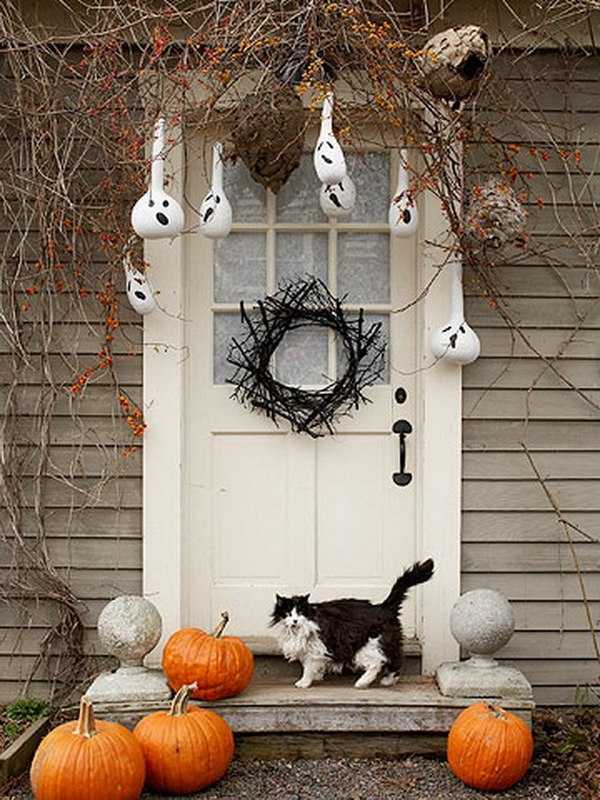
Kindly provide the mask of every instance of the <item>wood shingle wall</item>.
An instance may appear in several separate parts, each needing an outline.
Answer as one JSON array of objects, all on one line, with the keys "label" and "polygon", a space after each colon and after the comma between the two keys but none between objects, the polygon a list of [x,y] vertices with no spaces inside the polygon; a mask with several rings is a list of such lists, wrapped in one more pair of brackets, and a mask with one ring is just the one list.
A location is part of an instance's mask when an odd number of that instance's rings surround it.
[{"label": "wood shingle wall", "polygon": [[[482,340],[481,359],[464,369],[462,590],[484,587],[499,589],[512,600],[517,622],[516,633],[501,655],[522,669],[534,685],[537,702],[549,704],[595,699],[579,687],[599,680],[600,666],[595,659],[574,562],[564,533],[520,445],[524,442],[566,517],[592,537],[600,538],[600,412],[555,376],[527,347],[517,333],[514,337],[474,284],[467,277],[467,316]],[[600,403],[600,288],[598,243],[600,168],[600,59],[566,59],[548,52],[529,59],[530,67],[505,59],[508,93],[521,97],[531,112],[525,124],[513,118],[501,126],[507,141],[523,145],[514,160],[532,173],[529,182],[533,189],[528,208],[532,250],[542,246],[555,260],[552,265],[530,252],[494,269],[511,313],[529,341],[547,357],[561,356],[556,367],[595,403]],[[572,530],[596,628],[600,629],[600,545]],[[581,152],[581,175],[571,154],[568,173],[563,162],[556,154],[541,162],[529,152],[550,142],[536,121],[543,118],[552,122],[552,136]],[[577,252],[569,236],[582,230],[586,232],[584,243],[589,260]],[[582,328],[568,341],[579,318]],[[537,75],[535,82],[524,81],[522,76]],[[579,198],[576,211],[572,196]],[[478,157],[476,145],[471,156]]]}]

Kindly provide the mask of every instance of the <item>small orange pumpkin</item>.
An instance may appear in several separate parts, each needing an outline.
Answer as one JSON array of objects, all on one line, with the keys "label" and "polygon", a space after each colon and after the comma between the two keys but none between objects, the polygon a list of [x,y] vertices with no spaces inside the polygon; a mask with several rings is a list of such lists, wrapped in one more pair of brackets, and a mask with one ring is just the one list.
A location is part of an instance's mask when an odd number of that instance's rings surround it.
[{"label": "small orange pumpkin", "polygon": [[178,691],[183,685],[195,683],[197,687],[191,695],[194,699],[215,700],[239,695],[249,684],[253,675],[254,663],[252,652],[239,638],[222,635],[229,620],[229,614],[223,611],[221,621],[211,634],[196,628],[184,628],[174,633],[167,642],[163,651],[162,664],[163,670],[172,689]]},{"label": "small orange pumpkin", "polygon": [[183,794],[198,791],[215,783],[225,774],[232,760],[234,751],[234,740],[232,732],[226,721],[212,711],[195,707],[188,708],[189,698],[196,686],[192,684],[182,686],[174,697],[169,711],[158,711],[142,719],[135,727],[134,734],[141,746],[146,763],[146,781],[148,786],[158,792],[170,794]]},{"label": "small orange pumpkin", "polygon": [[144,785],[145,771],[144,757],[139,743],[128,729],[116,723],[103,721],[95,721],[92,703],[84,695],[81,699],[78,720],[67,722],[55,728],[43,739],[34,757],[30,774],[33,793],[36,800],[103,800],[110,796],[110,800],[138,800]]},{"label": "small orange pumpkin", "polygon": [[524,721],[517,716],[496,706],[481,702],[466,708],[457,718],[451,728],[448,738],[447,753],[450,766],[455,775],[467,785],[482,790],[505,790],[516,784],[527,772],[533,753],[533,738],[530,730]]}]

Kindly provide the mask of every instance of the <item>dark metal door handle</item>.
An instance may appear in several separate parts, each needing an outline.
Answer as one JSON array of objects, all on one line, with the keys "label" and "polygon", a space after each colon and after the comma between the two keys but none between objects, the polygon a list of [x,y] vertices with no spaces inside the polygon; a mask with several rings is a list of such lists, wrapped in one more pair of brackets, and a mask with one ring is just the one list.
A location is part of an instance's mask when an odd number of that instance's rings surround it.
[{"label": "dark metal door handle", "polygon": [[413,431],[412,425],[406,420],[400,419],[393,424],[392,431],[399,435],[399,472],[394,472],[392,478],[395,484],[399,486],[407,486],[412,480],[413,475],[405,470],[406,464],[406,436]]}]

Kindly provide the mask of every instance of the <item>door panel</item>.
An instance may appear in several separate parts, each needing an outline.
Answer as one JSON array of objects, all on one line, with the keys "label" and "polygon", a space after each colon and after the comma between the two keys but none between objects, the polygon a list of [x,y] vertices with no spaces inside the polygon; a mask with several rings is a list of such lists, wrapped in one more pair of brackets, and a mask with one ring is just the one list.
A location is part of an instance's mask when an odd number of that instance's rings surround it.
[{"label": "door panel", "polygon": [[[189,275],[189,377],[186,423],[190,448],[189,525],[193,532],[186,603],[190,622],[208,627],[224,608],[232,613],[232,632],[249,637],[265,636],[275,593],[311,592],[315,599],[352,596],[381,600],[400,571],[416,558],[415,481],[405,488],[394,485],[391,475],[398,467],[398,437],[390,431],[396,418],[415,419],[415,312],[393,313],[415,297],[415,242],[390,239],[386,219],[395,164],[386,153],[372,152],[362,158],[352,155],[347,159],[360,198],[351,219],[336,222],[323,217],[318,200],[319,187],[309,153],[276,198],[253,184],[241,165],[226,169],[226,190],[234,210],[234,230],[226,240],[213,244],[199,235],[190,237]],[[237,304],[243,299],[248,307],[282,282],[309,274],[319,276],[336,296],[346,295],[347,313],[353,316],[363,306],[367,323],[380,322],[388,348],[385,369],[379,383],[366,391],[370,402],[340,421],[337,434],[315,440],[249,411],[232,398],[227,354],[232,337],[245,335]],[[280,381],[309,387],[323,385],[344,371],[343,349],[331,331],[301,327],[286,337],[275,354],[273,368]],[[188,195],[197,206],[206,189],[198,171],[190,170]],[[413,635],[418,617],[413,597],[402,614],[407,632]],[[394,389],[400,384],[408,391],[408,401],[400,407],[394,400]],[[409,442],[407,470],[413,471],[413,442]]]}]

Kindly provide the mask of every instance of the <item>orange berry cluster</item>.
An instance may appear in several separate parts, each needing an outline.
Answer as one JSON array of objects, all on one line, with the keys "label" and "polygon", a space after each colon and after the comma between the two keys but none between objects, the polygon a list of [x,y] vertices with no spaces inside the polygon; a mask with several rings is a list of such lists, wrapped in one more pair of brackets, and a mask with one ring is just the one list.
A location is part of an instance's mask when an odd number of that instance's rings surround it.
[{"label": "orange berry cluster", "polygon": [[125,395],[122,391],[118,396],[119,403],[123,412],[126,416],[127,423],[132,432],[135,437],[142,437],[146,426],[144,421],[143,414],[139,407]]}]

